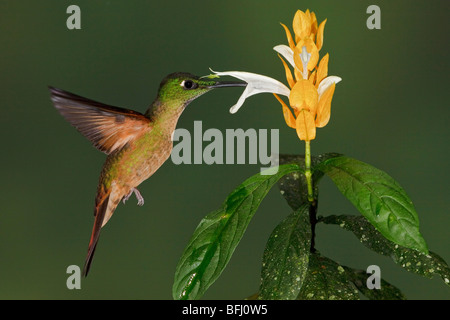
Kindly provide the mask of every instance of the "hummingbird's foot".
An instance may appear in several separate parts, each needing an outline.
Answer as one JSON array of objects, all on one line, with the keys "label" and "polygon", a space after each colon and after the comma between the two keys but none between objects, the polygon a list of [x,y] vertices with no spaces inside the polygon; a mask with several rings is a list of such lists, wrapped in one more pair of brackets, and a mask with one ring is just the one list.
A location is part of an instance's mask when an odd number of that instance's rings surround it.
[{"label": "hummingbird's foot", "polygon": [[133,192],[134,192],[138,201],[137,205],[142,206],[144,205],[144,199],[143,197],[138,190],[139,189],[133,188],[132,188],[128,195],[124,196],[122,201],[123,201],[124,205],[125,203],[131,196]]},{"label": "hummingbird's foot", "polygon": [[122,201],[123,203],[124,205],[125,203],[131,196],[133,192],[133,188],[129,193],[128,195],[124,196]]},{"label": "hummingbird's foot", "polygon": [[[134,192],[136,197],[138,201],[138,205],[141,206],[145,205],[144,204],[144,199],[143,197],[138,190],[139,189],[134,188],[133,187],[132,192]],[[130,194],[131,196],[131,193]]]}]

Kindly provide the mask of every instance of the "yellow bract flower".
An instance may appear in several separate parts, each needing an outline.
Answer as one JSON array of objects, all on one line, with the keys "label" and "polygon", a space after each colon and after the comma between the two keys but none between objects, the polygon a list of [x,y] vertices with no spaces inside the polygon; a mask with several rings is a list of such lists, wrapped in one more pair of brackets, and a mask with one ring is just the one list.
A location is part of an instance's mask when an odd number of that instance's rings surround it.
[{"label": "yellow bract flower", "polygon": [[[285,70],[287,80],[291,88],[289,98],[289,102],[294,114],[293,116],[286,104],[279,97],[275,92],[274,94],[282,106],[285,119],[287,125],[296,129],[298,135],[301,140],[309,141],[315,139],[316,133],[316,127],[322,127],[326,125],[330,119],[331,107],[331,103],[335,88],[335,84],[341,80],[339,77],[327,77],[328,73],[328,68],[329,54],[325,55],[317,66],[319,59],[319,51],[323,45],[323,35],[326,19],[318,26],[316,15],[308,10],[305,12],[298,10],[295,15],[293,22],[293,28],[295,35],[295,42],[288,28],[282,24],[287,36],[289,47],[285,46],[278,46],[273,48],[282,55],[281,59]],[[283,58],[284,57],[291,63],[294,69],[294,77],[293,77],[288,65]]]},{"label": "yellow bract flower", "polygon": [[[281,24],[285,30],[289,46],[283,45],[274,46],[274,50],[279,53],[290,89],[277,80],[258,74],[238,71],[218,72],[213,72],[217,75],[222,76],[229,75],[240,79],[248,83],[246,88],[236,104],[230,110],[231,114],[237,112],[247,98],[252,95],[267,92],[273,93],[282,106],[284,118],[289,127],[296,129],[298,136],[301,140],[308,141],[315,139],[317,128],[323,127],[329,122],[331,110],[331,103],[336,83],[340,82],[342,78],[335,76],[328,76],[328,69],[329,55],[327,54],[319,61],[319,53],[323,45],[323,36],[326,19],[319,26],[314,12],[297,10],[293,20],[294,37],[286,25]],[[289,107],[278,95],[283,95],[289,98]],[[293,67],[293,73],[289,67]]]}]

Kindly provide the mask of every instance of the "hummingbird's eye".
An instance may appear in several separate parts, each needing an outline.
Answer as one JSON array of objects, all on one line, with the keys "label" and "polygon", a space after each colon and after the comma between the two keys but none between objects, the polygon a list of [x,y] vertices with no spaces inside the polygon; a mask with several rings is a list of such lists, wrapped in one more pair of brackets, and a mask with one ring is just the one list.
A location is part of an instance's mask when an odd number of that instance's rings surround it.
[{"label": "hummingbird's eye", "polygon": [[194,82],[190,80],[183,80],[181,84],[181,85],[183,88],[188,90],[197,88],[198,85]]}]

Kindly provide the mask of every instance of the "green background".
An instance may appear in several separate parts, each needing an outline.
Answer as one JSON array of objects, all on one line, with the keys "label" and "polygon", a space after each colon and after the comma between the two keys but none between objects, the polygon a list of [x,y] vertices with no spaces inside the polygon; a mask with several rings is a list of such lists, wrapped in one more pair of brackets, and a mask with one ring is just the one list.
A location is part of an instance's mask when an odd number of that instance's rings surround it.
[{"label": "green background", "polygon": [[[209,74],[209,66],[217,71],[242,70],[264,74],[285,81],[282,65],[272,47],[287,42],[280,21],[290,26],[296,9],[316,11],[319,22],[326,18],[325,43],[321,53],[330,52],[329,74],[343,77],[335,92],[330,123],[318,132],[312,147],[312,153],[339,152],[369,163],[389,173],[404,187],[415,204],[421,223],[421,231],[431,249],[450,262],[448,197],[449,189],[449,124],[448,1],[165,1],[2,1],[0,6],[0,91],[2,154],[0,161],[0,299],[171,299],[171,290],[176,264],[193,231],[203,216],[219,207],[229,192],[259,169],[260,165],[174,165],[170,160],[152,177],[139,187],[146,201],[144,207],[137,207],[134,195],[125,206],[121,204],[103,231],[89,277],[82,280],[81,290],[68,290],[66,268],[71,264],[83,266],[93,221],[93,207],[99,173],[105,157],[62,118],[52,106],[46,86],[51,85],[109,104],[131,108],[143,112],[153,100],[160,82],[165,75],[179,70],[201,75]],[[285,125],[279,103],[269,94],[251,97],[237,114],[231,115],[227,109],[238,100],[242,88],[215,90],[189,105],[177,127],[192,130],[194,120],[203,120],[203,129],[280,128],[280,153],[302,153],[304,147],[293,130]],[[242,299],[258,290],[262,253],[271,231],[291,210],[275,187],[261,205],[224,273],[205,295],[204,299]],[[318,225],[317,247],[323,254],[347,266],[364,269],[373,264],[379,265],[384,279],[399,287],[409,299],[450,299],[450,291],[438,276],[431,280],[406,272],[386,257],[370,252],[351,234],[336,227]],[[321,183],[320,214],[357,214],[355,210],[326,178]],[[81,7],[82,29],[70,31],[66,27],[66,9],[72,3]],[[368,30],[366,8],[377,3],[382,11],[382,30]]]}]

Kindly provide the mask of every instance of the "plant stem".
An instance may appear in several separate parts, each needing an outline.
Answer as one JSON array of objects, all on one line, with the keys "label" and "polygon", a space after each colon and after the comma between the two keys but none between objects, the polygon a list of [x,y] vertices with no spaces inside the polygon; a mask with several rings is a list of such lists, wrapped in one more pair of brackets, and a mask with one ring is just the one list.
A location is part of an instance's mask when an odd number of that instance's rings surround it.
[{"label": "plant stem", "polygon": [[313,254],[316,251],[315,246],[315,228],[317,221],[317,201],[315,201],[313,191],[313,186],[311,168],[311,158],[310,141],[305,141],[305,174],[307,185],[307,196],[310,203],[309,212],[311,227],[311,245],[310,250]]},{"label": "plant stem", "polygon": [[316,252],[315,245],[315,238],[316,234],[315,229],[317,222],[317,201],[316,201],[312,203],[309,208],[309,212],[311,228],[311,241],[310,252],[312,253]]},{"label": "plant stem", "polygon": [[307,183],[308,201],[312,203],[314,202],[313,189],[312,183],[311,162],[311,158],[310,141],[305,141],[305,175]]}]

